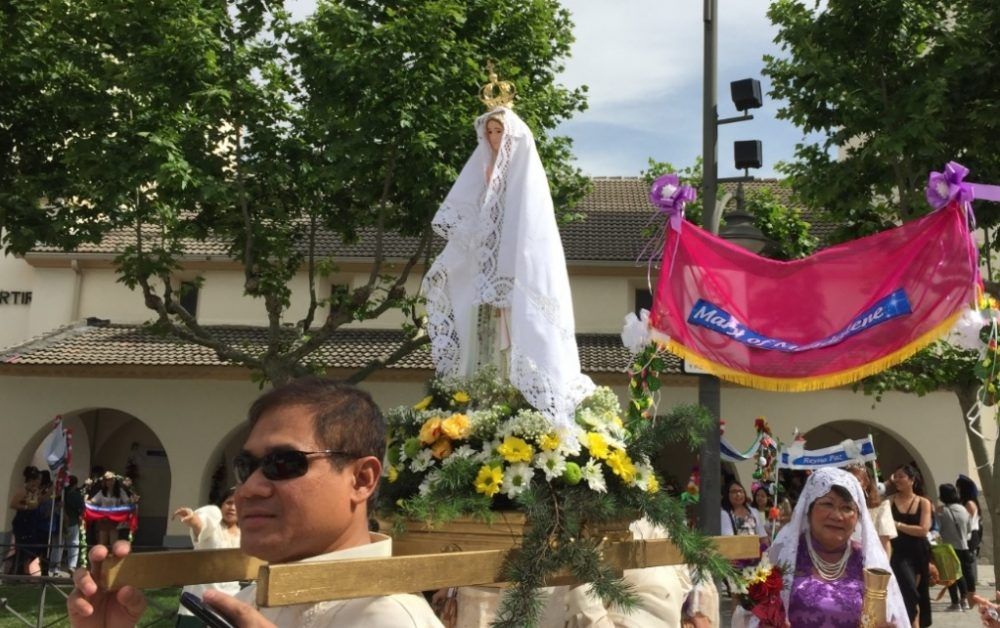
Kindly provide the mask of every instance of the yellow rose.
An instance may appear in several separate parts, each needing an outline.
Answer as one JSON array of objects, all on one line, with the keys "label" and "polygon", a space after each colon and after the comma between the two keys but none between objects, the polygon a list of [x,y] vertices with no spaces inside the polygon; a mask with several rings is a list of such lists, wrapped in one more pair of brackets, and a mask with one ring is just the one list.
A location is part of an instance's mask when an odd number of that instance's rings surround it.
[{"label": "yellow rose", "polygon": [[508,436],[496,450],[509,463],[522,462],[529,463],[533,455],[533,448],[525,441],[519,437]]},{"label": "yellow rose", "polygon": [[451,441],[446,438],[441,438],[432,445],[431,449],[433,457],[440,460],[450,455],[453,450]]},{"label": "yellow rose", "polygon": [[586,446],[593,458],[603,460],[609,456],[609,446],[604,436],[596,432],[588,432],[586,435]]},{"label": "yellow rose", "polygon": [[469,403],[470,399],[469,395],[463,391],[458,391],[452,396],[452,400],[457,404],[463,405]]},{"label": "yellow rose", "polygon": [[480,470],[475,481],[475,488],[477,492],[485,495],[491,497],[499,491],[502,483],[503,473],[500,466],[483,465]]},{"label": "yellow rose", "polygon": [[419,402],[412,407],[415,410],[419,411],[426,410],[430,405],[433,400],[433,396],[426,396]]},{"label": "yellow rose", "polygon": [[540,448],[544,451],[553,451],[559,446],[560,442],[559,436],[555,433],[550,433],[542,436],[539,442]]},{"label": "yellow rose", "polygon": [[453,440],[467,438],[471,430],[471,424],[468,417],[463,414],[456,414],[441,422],[441,430],[445,436]]},{"label": "yellow rose", "polygon": [[440,417],[432,417],[426,421],[420,430],[419,436],[420,442],[424,445],[429,445],[437,441],[441,433],[441,425],[442,421]]}]

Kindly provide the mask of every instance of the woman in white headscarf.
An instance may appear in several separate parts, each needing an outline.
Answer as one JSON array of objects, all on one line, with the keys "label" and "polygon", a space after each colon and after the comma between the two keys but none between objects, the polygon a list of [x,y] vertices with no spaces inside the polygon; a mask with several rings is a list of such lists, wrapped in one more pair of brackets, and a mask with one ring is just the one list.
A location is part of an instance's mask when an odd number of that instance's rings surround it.
[{"label": "woman in white headscarf", "polygon": [[[798,628],[856,628],[860,622],[864,592],[863,568],[876,568],[891,572],[889,562],[865,505],[865,498],[859,482],[850,474],[840,469],[824,468],[813,473],[809,478],[797,503],[790,522],[782,528],[769,551],[770,563],[787,567],[782,595],[789,625]],[[896,578],[892,575],[887,592],[887,622],[883,626],[893,628],[910,628],[910,623]],[[851,541],[851,537],[857,525],[861,530],[860,542]],[[750,626],[760,626],[759,619],[753,617],[746,623]]]},{"label": "woman in white headscarf", "polygon": [[494,365],[524,395],[525,399],[559,426],[570,427],[576,405],[593,390],[593,382],[580,372],[571,296],[566,265],[548,183],[530,129],[510,108],[498,107],[476,119],[477,146],[433,220],[434,230],[448,242],[425,276],[422,289],[425,296],[432,356],[440,376],[470,376],[485,365]]}]

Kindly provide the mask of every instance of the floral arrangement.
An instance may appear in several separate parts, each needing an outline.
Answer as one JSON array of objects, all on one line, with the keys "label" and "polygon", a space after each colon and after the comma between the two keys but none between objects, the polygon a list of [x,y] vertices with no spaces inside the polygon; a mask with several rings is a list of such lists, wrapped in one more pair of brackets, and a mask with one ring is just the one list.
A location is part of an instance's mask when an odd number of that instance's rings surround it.
[{"label": "floral arrangement", "polygon": [[556,430],[541,412],[529,406],[514,387],[500,380],[492,370],[485,370],[469,380],[435,379],[429,383],[428,395],[413,406],[396,408],[387,413],[389,440],[379,510],[400,525],[410,518],[435,524],[463,516],[475,516],[488,521],[496,510],[523,510],[528,524],[520,551],[506,564],[503,577],[513,585],[506,589],[494,626],[533,626],[541,609],[537,591],[554,571],[568,570],[580,581],[589,582],[605,603],[627,609],[637,602],[620,577],[600,561],[600,538],[588,538],[587,527],[622,521],[622,528],[642,517],[666,528],[688,562],[720,577],[731,572],[727,562],[713,550],[707,538],[687,527],[683,502],[661,490],[662,481],[650,462],[667,442],[685,440],[695,443],[708,424],[708,415],[698,406],[682,406],[659,418],[634,411],[623,415],[616,393],[602,386],[578,405],[572,428]]},{"label": "floral arrangement", "polygon": [[741,571],[737,580],[736,593],[738,601],[742,607],[761,620],[761,625],[776,626],[786,626],[786,613],[782,599],[780,595],[784,585],[784,575],[788,571],[779,565],[772,565],[765,554],[758,564],[746,568]]},{"label": "floral arrangement", "polygon": [[987,406],[995,405],[1000,397],[1000,347],[998,347],[998,319],[1000,319],[1000,306],[993,297],[983,295],[980,300],[979,321],[981,325],[978,336],[981,343],[979,360],[974,368],[975,375],[982,381],[982,387],[980,391],[980,400]]}]

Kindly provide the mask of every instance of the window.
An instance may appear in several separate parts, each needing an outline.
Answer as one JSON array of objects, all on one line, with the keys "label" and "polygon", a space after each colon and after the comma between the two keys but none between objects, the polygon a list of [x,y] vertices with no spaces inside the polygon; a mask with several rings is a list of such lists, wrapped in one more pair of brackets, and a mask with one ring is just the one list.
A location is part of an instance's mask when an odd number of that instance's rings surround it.
[{"label": "window", "polygon": [[652,310],[653,297],[651,291],[644,288],[634,290],[634,311],[637,317],[642,309]]},{"label": "window", "polygon": [[178,301],[181,306],[192,316],[197,316],[197,310],[200,287],[199,282],[195,281],[183,281],[180,286],[180,293]]}]

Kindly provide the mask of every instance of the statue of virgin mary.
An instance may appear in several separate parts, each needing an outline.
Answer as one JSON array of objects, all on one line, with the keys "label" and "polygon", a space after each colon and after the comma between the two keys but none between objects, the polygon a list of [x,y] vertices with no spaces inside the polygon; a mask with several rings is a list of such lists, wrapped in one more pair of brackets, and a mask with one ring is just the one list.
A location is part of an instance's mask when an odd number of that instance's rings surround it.
[{"label": "statue of virgin mary", "polygon": [[448,242],[423,279],[432,357],[439,375],[469,377],[485,365],[493,365],[522,393],[526,400],[558,426],[570,426],[577,404],[595,388],[591,380],[581,373],[575,334],[573,307],[565,260],[547,179],[530,129],[509,107],[497,106],[474,121],[479,143],[432,221],[433,229]]}]

